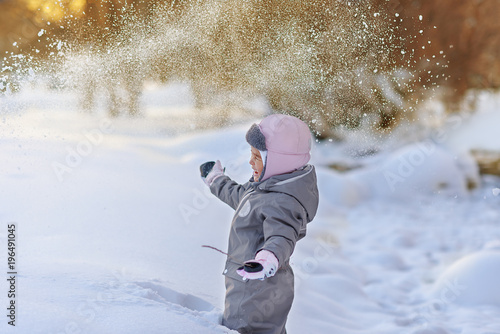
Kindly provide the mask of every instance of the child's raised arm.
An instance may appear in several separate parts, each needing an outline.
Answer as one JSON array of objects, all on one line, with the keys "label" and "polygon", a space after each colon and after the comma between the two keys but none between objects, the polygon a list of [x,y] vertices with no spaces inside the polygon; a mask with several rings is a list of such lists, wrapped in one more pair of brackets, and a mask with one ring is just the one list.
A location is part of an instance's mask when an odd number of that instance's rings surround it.
[{"label": "child's raised arm", "polygon": [[243,194],[247,188],[230,179],[229,177],[224,175],[224,169],[218,159],[215,163],[211,162],[204,163],[200,166],[200,170],[203,181],[207,184],[214,195],[234,209],[236,210]]},{"label": "child's raised arm", "polygon": [[236,210],[238,206],[243,195],[248,188],[243,185],[239,184],[228,177],[224,175],[213,182],[210,187],[211,192],[221,200],[227,204],[232,208]]}]

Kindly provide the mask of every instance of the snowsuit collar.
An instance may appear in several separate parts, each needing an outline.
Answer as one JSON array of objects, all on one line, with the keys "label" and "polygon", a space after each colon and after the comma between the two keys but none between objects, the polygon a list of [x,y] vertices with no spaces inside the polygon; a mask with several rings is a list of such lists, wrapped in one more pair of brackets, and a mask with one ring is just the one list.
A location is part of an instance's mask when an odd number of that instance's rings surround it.
[{"label": "snowsuit collar", "polygon": [[284,193],[297,199],[305,209],[308,215],[308,220],[312,221],[316,214],[318,205],[318,194],[316,174],[314,166],[310,165],[307,165],[302,168],[291,173],[276,175],[269,178],[261,182],[253,182],[253,186],[258,189],[264,191]]}]

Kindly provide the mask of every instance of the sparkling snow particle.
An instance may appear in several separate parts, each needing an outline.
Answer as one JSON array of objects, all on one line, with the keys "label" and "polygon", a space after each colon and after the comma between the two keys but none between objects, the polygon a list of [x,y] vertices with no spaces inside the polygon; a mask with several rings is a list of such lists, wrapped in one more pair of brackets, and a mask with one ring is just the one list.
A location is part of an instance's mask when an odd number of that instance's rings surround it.
[{"label": "sparkling snow particle", "polygon": [[494,196],[498,196],[500,193],[500,188],[494,188],[492,191],[492,192]]}]

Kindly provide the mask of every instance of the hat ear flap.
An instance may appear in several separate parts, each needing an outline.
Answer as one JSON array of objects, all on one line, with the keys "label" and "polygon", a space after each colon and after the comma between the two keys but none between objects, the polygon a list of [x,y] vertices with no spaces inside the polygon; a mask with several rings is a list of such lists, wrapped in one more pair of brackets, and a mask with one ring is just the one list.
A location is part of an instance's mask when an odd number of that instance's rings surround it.
[{"label": "hat ear flap", "polygon": [[257,150],[262,151],[267,151],[265,140],[265,137],[261,131],[259,126],[257,124],[253,124],[248,131],[246,135],[246,139],[249,144],[257,149]]},{"label": "hat ear flap", "polygon": [[261,158],[263,162],[263,169],[260,176],[258,181],[262,181],[264,177],[267,165],[267,151],[259,151],[261,155]]}]

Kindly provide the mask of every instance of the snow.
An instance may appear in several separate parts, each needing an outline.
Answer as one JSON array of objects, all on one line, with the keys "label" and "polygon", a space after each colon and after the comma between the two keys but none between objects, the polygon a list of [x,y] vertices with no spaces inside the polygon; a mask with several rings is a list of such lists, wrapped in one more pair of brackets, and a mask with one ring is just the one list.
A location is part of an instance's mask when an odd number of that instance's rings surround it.
[{"label": "snow", "polygon": [[435,284],[434,289],[434,295],[443,298],[443,302],[447,301],[457,303],[461,305],[483,305],[487,304],[494,305],[500,305],[500,289],[498,289],[498,278],[500,274],[500,252],[498,249],[492,250],[482,250],[462,258],[448,268],[439,278]]},{"label": "snow", "polygon": [[449,136],[446,140],[446,144],[456,152],[461,152],[473,149],[498,150],[500,146],[500,136],[498,131],[500,126],[500,100],[497,95],[488,93],[479,94],[477,104],[478,112],[470,116],[463,115],[457,118],[452,130],[450,130]]},{"label": "snow", "polygon": [[[38,88],[0,97],[0,265],[7,277],[7,225],[17,223],[16,327],[8,326],[5,315],[0,325],[1,333],[231,333],[220,324],[224,292],[223,275],[224,255],[201,246],[206,244],[225,250],[232,210],[211,195],[199,177],[198,166],[208,160],[220,159],[229,175],[241,183],[249,179],[249,149],[243,136],[254,119],[236,114],[237,122],[220,129],[199,129],[198,117],[209,118],[195,113],[185,84],[148,88],[143,97],[145,117],[108,119],[100,108],[95,114],[80,113],[75,106],[77,97],[69,92],[58,93]],[[499,177],[479,176],[467,155],[458,155],[451,145],[425,140],[381,150],[376,154],[354,158],[352,149],[365,150],[366,137],[346,143],[316,143],[313,152],[319,180],[320,204],[317,218],[309,225],[308,236],[299,242],[291,261],[296,277],[296,296],[287,327],[289,333],[385,334],[500,333],[500,298],[497,281],[500,265],[500,216]],[[452,134],[456,141],[490,145],[498,137],[486,137],[486,131],[479,136],[473,125],[489,115],[495,120],[499,111],[491,110],[461,124],[472,129]],[[326,167],[331,162],[351,162],[355,169],[341,173]],[[6,315],[8,282],[6,278],[0,281],[0,302]],[[472,178],[478,186],[471,190],[466,186]]]},{"label": "snow", "polygon": [[[355,178],[361,181],[368,188],[366,192],[373,197],[387,197],[388,199],[408,201],[417,194],[431,194],[436,192],[456,196],[464,196],[467,191],[467,181],[466,174],[461,169],[460,165],[465,163],[456,158],[453,153],[446,150],[431,142],[420,142],[408,145],[386,155],[380,163],[355,172]],[[477,174],[472,177],[477,178]]]}]

